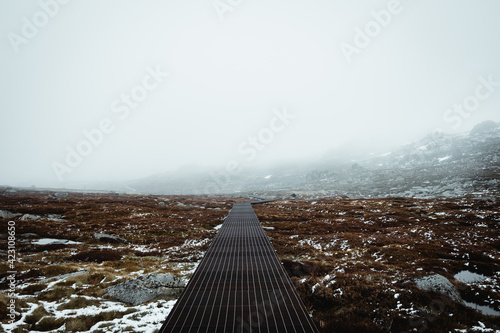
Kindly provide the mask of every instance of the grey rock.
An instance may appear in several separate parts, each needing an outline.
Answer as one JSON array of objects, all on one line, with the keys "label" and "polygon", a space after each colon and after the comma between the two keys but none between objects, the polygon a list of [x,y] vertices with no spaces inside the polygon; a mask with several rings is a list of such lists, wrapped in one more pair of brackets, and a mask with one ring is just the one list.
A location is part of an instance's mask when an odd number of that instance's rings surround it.
[{"label": "grey rock", "polygon": [[25,221],[36,221],[42,219],[42,217],[37,215],[29,214],[24,214],[20,219],[20,220]]},{"label": "grey rock", "polygon": [[64,198],[68,197],[69,194],[66,192],[57,192],[53,195],[55,195],[55,197],[60,198]]},{"label": "grey rock", "polygon": [[126,239],[116,236],[100,233],[95,233],[93,236],[95,239],[106,242],[117,243],[128,243],[128,241]]},{"label": "grey rock", "polygon": [[448,297],[455,301],[459,303],[464,303],[460,295],[454,285],[445,277],[441,275],[437,274],[435,275],[429,276],[416,279],[414,281],[419,289],[426,291],[432,291]]},{"label": "grey rock", "polygon": [[8,219],[12,219],[18,216],[23,215],[18,213],[16,214],[10,212],[10,211],[0,210],[0,218]]},{"label": "grey rock", "polygon": [[106,295],[114,298],[118,300],[135,306],[162,295],[171,296],[175,296],[180,294],[185,286],[185,284],[182,279],[172,274],[150,274],[131,280],[119,284],[105,289],[107,293]]},{"label": "grey rock", "polygon": [[165,206],[165,202],[159,202],[158,205],[161,206]]},{"label": "grey rock", "polygon": [[67,222],[67,220],[63,219],[61,215],[53,214],[49,214],[47,217],[48,220],[56,222]]}]

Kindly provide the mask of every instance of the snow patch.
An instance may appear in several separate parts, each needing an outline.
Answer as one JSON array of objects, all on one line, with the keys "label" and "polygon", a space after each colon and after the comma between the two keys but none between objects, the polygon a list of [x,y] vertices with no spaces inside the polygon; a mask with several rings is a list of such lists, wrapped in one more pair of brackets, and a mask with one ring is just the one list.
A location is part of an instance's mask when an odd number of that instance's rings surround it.
[{"label": "snow patch", "polygon": [[74,245],[78,244],[82,244],[82,242],[78,242],[62,239],[43,238],[32,242],[32,244],[36,245],[40,245],[59,244]]}]

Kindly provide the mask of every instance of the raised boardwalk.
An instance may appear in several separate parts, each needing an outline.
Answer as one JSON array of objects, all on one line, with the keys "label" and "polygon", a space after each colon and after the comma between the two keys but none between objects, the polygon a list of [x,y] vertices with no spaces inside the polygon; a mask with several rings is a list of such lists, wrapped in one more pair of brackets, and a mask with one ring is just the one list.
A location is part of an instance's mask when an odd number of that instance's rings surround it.
[{"label": "raised boardwalk", "polygon": [[233,208],[220,229],[190,281],[160,330],[161,333],[204,332],[208,333],[225,332],[241,333],[245,332],[262,333],[278,332],[282,333],[293,332],[318,332],[266,235],[250,203],[237,203]]}]

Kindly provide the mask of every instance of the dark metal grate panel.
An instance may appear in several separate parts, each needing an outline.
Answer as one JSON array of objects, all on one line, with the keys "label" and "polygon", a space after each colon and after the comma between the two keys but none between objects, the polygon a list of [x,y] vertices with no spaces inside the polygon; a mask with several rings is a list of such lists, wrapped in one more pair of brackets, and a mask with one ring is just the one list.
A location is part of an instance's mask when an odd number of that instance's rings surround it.
[{"label": "dark metal grate panel", "polygon": [[221,332],[242,333],[268,333],[275,332],[286,333],[291,332],[301,333],[318,332],[269,241],[250,203],[235,204],[209,248],[206,254],[161,329],[160,333],[202,332],[207,333]]}]

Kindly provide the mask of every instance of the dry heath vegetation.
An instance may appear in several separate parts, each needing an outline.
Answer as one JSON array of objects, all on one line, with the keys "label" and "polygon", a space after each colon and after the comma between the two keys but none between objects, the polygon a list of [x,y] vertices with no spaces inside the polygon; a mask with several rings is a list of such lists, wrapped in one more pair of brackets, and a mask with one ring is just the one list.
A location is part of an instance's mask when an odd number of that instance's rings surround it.
[{"label": "dry heath vegetation", "polygon": [[[385,199],[343,199],[283,200],[255,206],[255,210],[285,267],[321,332],[465,332],[481,324],[490,329],[500,329],[500,317],[485,315],[461,303],[454,302],[438,294],[419,290],[413,280],[418,277],[439,274],[449,279],[465,301],[500,311],[500,216],[498,200],[389,198]],[[25,316],[23,323],[15,332],[64,330],[69,331],[106,331],[113,319],[128,318],[140,321],[143,314],[137,308],[125,304],[110,309],[104,289],[147,273],[172,273],[188,279],[216,232],[215,227],[221,223],[234,203],[248,199],[231,197],[133,195],[69,193],[61,197],[54,193],[33,191],[14,192],[5,190],[0,192],[0,209],[16,214],[17,251],[19,256],[16,266],[19,297],[16,302],[16,310]],[[481,281],[466,284],[454,278],[461,271],[473,272],[484,277]],[[7,323],[7,295],[4,291],[0,295],[0,321]],[[4,260],[0,265],[0,289],[7,290],[7,265]],[[128,242],[95,240],[94,233],[103,233],[123,238]],[[73,241],[65,244],[39,241],[47,238]],[[7,229],[8,219],[0,218],[1,232]],[[87,272],[63,278],[51,278],[83,270]],[[2,248],[6,248],[5,234],[0,240]],[[86,313],[81,309],[103,309]]]}]

